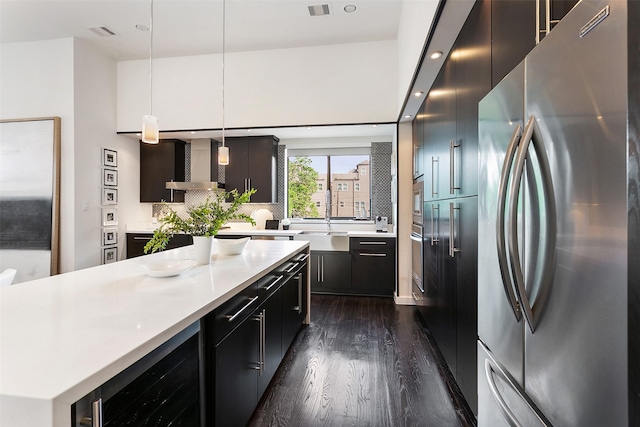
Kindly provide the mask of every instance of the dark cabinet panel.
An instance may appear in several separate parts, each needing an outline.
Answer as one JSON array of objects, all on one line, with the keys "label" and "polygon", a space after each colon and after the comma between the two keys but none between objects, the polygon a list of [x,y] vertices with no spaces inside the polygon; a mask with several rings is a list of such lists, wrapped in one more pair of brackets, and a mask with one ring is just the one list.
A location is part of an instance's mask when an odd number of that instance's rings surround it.
[{"label": "dark cabinet panel", "polygon": [[[127,259],[144,255],[144,247],[148,241],[152,239],[152,234],[146,233],[127,233],[126,254]],[[166,250],[177,248],[193,244],[193,238],[189,235],[179,234],[173,236],[169,241],[165,249]]]},{"label": "dark cabinet panel", "polygon": [[306,265],[281,288],[282,296],[282,355],[283,357],[293,341],[297,333],[304,321],[307,311],[306,288],[307,290]]},{"label": "dark cabinet panel", "polygon": [[352,262],[352,288],[354,292],[370,295],[385,296],[392,296],[395,290],[396,265],[395,244],[395,239],[389,238],[350,238]]},{"label": "dark cabinet panel", "polygon": [[262,370],[258,372],[258,391],[257,399],[260,399],[274,375],[282,359],[282,348],[283,320],[281,291],[279,289],[265,301],[258,310],[256,314],[262,316],[263,330]]},{"label": "dark cabinet panel", "polygon": [[258,402],[258,384],[256,377],[259,366],[260,323],[255,315],[241,323],[237,328],[215,347],[214,361],[215,365],[215,408],[213,415],[216,426],[245,426],[249,420]]},{"label": "dark cabinet panel", "polygon": [[453,246],[455,250],[456,320],[456,380],[470,407],[477,413],[477,357],[477,298],[478,212],[477,197],[456,199],[454,204],[453,227]]},{"label": "dark cabinet panel", "polygon": [[423,102],[418,111],[412,124],[413,128],[413,178],[416,179],[424,174],[424,132],[423,132],[425,116],[425,103]]},{"label": "dark cabinet panel", "polygon": [[172,181],[185,182],[185,142],[177,139],[168,139],[166,140],[161,140],[159,144],[148,144],[140,142],[140,202],[184,202],[184,192],[177,190],[169,190],[165,188],[167,182]]},{"label": "dark cabinet panel", "polygon": [[349,252],[333,251],[311,251],[311,276],[312,292],[317,293],[350,293],[351,285],[351,257]]},{"label": "dark cabinet panel", "polygon": [[270,203],[277,202],[277,138],[270,136],[263,136],[259,137],[235,137],[226,139],[226,144],[229,148],[230,163],[225,168],[225,191],[236,189],[241,193],[251,188],[256,188],[256,192],[251,198],[251,202],[258,203]]}]

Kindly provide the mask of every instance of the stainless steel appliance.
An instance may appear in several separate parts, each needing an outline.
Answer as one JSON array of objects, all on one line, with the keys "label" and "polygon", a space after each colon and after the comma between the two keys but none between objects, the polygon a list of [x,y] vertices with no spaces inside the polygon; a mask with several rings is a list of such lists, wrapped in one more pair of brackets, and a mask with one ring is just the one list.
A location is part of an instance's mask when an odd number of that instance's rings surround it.
[{"label": "stainless steel appliance", "polygon": [[375,226],[376,232],[387,232],[388,230],[388,217],[383,217],[379,215],[375,217]]},{"label": "stainless steel appliance", "polygon": [[582,0],[525,59],[479,103],[479,153],[478,368],[478,426],[520,425],[525,426],[617,426],[640,425],[638,371],[640,364],[638,302],[640,246],[638,206],[640,102],[639,2]]},{"label": "stainless steel appliance", "polygon": [[414,181],[413,190],[412,209],[413,219],[411,235],[410,235],[412,251],[412,295],[417,305],[420,306],[424,305],[423,262],[424,235],[423,230],[423,180]]}]

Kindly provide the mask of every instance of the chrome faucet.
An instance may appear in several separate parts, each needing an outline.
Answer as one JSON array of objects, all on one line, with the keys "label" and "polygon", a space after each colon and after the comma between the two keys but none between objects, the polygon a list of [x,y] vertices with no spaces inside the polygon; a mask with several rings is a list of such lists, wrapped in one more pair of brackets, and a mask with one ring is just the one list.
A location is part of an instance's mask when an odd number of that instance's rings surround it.
[{"label": "chrome faucet", "polygon": [[325,202],[326,208],[325,217],[327,224],[327,229],[330,230],[331,207],[331,193],[329,189],[327,189],[325,195]]}]

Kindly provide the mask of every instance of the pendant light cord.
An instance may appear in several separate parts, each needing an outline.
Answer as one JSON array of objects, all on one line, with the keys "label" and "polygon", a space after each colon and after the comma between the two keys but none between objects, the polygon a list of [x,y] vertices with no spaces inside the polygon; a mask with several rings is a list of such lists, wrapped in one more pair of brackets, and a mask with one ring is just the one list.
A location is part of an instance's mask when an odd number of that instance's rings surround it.
[{"label": "pendant light cord", "polygon": [[222,26],[222,147],[225,147],[225,47],[226,25],[226,2],[227,1],[223,0],[222,5],[222,15],[223,19]]},{"label": "pendant light cord", "polygon": [[149,88],[150,98],[150,115],[153,116],[153,84],[152,80],[153,70],[153,63],[152,59],[153,47],[153,34],[154,30],[153,23],[153,14],[154,16],[153,7],[153,0],[150,0],[150,37],[149,60],[149,84],[150,90]]}]

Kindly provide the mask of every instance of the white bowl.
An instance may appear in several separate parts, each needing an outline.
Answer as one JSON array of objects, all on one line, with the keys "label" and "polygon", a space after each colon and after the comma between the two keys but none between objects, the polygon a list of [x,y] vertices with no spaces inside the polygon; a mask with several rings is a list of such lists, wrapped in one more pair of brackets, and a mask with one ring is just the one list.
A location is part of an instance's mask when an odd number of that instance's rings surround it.
[{"label": "white bowl", "polygon": [[214,240],[217,242],[218,248],[218,255],[237,255],[241,253],[249,240],[252,238],[250,237],[244,237],[242,238],[233,238],[229,239],[223,238],[218,238]]},{"label": "white bowl", "polygon": [[152,277],[171,277],[183,273],[196,265],[196,261],[191,259],[185,260],[172,260],[153,262],[140,264],[137,268],[140,271]]}]

